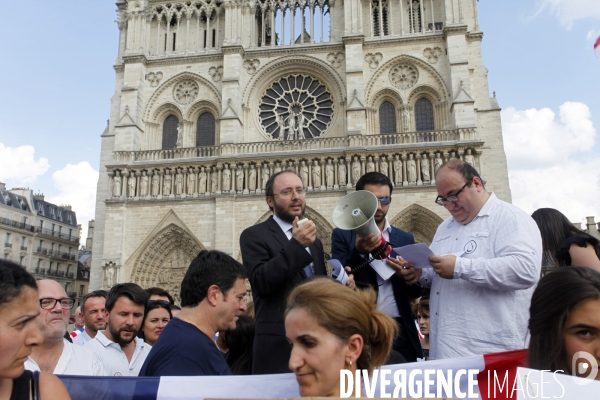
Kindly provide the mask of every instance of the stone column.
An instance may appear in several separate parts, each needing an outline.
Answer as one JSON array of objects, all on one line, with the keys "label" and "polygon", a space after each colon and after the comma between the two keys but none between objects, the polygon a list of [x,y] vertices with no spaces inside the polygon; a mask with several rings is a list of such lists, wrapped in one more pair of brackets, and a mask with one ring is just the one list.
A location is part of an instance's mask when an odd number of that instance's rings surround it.
[{"label": "stone column", "polygon": [[420,154],[416,154],[415,156],[415,160],[417,173],[417,186],[421,186],[423,185],[421,169],[421,156]]},{"label": "stone column", "polygon": [[430,171],[431,181],[431,185],[435,185],[435,164],[434,166],[435,160],[435,155],[432,153],[429,154],[430,163],[429,161]]},{"label": "stone column", "polygon": [[361,176],[365,174],[366,172],[366,158],[365,156],[361,156],[360,158],[361,164]]},{"label": "stone column", "polygon": [[351,172],[352,168],[352,157],[346,157],[346,161],[347,179],[347,183],[346,188],[348,189],[352,188],[352,177]]},{"label": "stone column", "polygon": [[115,174],[114,171],[108,171],[109,182],[108,193],[108,198],[112,198],[114,193],[114,178]]},{"label": "stone column", "polygon": [[400,158],[401,158],[402,164],[403,179],[402,186],[408,186],[407,171],[406,164],[407,156],[404,154],[402,154]]}]

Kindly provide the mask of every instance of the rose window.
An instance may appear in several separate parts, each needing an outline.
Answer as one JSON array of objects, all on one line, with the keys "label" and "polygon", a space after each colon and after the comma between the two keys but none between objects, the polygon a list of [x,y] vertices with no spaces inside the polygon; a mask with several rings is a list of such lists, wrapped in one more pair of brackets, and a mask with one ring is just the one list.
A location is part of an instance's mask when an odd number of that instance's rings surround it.
[{"label": "rose window", "polygon": [[391,69],[389,77],[392,84],[397,87],[401,89],[409,89],[417,83],[418,79],[418,71],[413,65],[407,64],[399,65]]},{"label": "rose window", "polygon": [[184,105],[190,104],[197,96],[199,91],[198,85],[194,81],[188,80],[178,83],[174,88],[173,95],[176,101],[181,104]]},{"label": "rose window", "polygon": [[261,100],[259,112],[259,118],[264,131],[271,139],[282,140],[294,140],[309,139],[319,137],[328,129],[332,121],[334,111],[332,97],[325,85],[318,80],[309,76],[301,75],[292,75],[281,79],[273,83],[266,91]]}]

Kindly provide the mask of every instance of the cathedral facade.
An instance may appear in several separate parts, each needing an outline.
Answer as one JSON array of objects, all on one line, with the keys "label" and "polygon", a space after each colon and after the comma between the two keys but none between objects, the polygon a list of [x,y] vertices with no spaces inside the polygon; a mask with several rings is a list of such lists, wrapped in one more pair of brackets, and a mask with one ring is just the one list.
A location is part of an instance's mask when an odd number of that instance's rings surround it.
[{"label": "cathedral facade", "polygon": [[118,0],[119,49],[115,67],[116,83],[107,127],[102,136],[100,171],[97,195],[91,289],[107,288],[119,282],[136,282],[143,287],[162,286],[175,294],[190,261],[202,249],[219,249],[240,260],[239,237],[244,228],[263,221],[271,215],[265,201],[264,184],[271,174],[288,168],[297,172],[307,189],[307,217],[314,221],[327,252],[330,248],[333,207],[341,197],[352,191],[357,180],[365,172],[380,171],[394,182],[393,200],[387,217],[392,224],[413,233],[418,241],[429,244],[439,223],[449,214],[435,203],[435,173],[440,164],[453,157],[473,164],[499,198],[511,202],[498,103],[490,94],[481,52],[482,33],[478,25],[477,0]]}]

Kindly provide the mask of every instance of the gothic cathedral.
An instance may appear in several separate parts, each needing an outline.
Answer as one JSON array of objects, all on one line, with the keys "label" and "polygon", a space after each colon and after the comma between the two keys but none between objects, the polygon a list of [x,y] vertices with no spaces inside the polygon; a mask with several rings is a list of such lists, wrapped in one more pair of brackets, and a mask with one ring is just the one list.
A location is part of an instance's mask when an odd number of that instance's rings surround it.
[{"label": "gothic cathedral", "polygon": [[473,164],[499,198],[511,202],[498,102],[489,95],[487,71],[482,62],[481,45],[483,35],[478,24],[477,0],[117,0],[119,39],[118,56],[114,66],[116,81],[108,125],[102,136],[100,171],[97,194],[91,289],[107,288],[118,282],[136,282],[143,287],[162,286],[178,297],[181,280],[192,258],[202,249],[219,249],[240,260],[239,235],[247,227],[265,220],[271,214],[265,201],[264,184],[271,174],[288,168],[297,172],[307,189],[307,217],[314,221],[326,251],[330,250],[333,207],[341,197],[354,190],[357,179],[366,172],[378,171],[389,176],[395,186],[388,218],[391,224],[413,233],[418,241],[429,244],[439,223],[449,214],[435,203],[435,173],[440,164],[453,157]]}]

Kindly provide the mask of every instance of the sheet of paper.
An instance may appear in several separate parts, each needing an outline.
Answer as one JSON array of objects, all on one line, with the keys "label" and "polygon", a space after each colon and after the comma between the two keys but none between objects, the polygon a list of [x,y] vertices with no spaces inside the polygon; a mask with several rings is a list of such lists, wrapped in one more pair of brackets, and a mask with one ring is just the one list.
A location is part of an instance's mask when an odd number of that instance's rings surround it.
[{"label": "sheet of paper", "polygon": [[431,265],[429,263],[428,258],[434,254],[429,248],[428,246],[422,243],[417,244],[407,245],[402,247],[398,247],[393,249],[395,253],[396,253],[405,260],[413,264],[415,269],[431,268]]},{"label": "sheet of paper", "polygon": [[370,263],[372,267],[383,280],[386,281],[395,273],[395,270],[387,264],[385,260],[379,260],[375,259],[370,261]]},{"label": "sheet of paper", "polygon": [[330,266],[331,266],[333,270],[332,275],[337,278],[334,278],[343,284],[344,285],[345,285],[349,278],[346,271],[345,270],[339,260],[335,259],[331,259],[327,261]]}]

